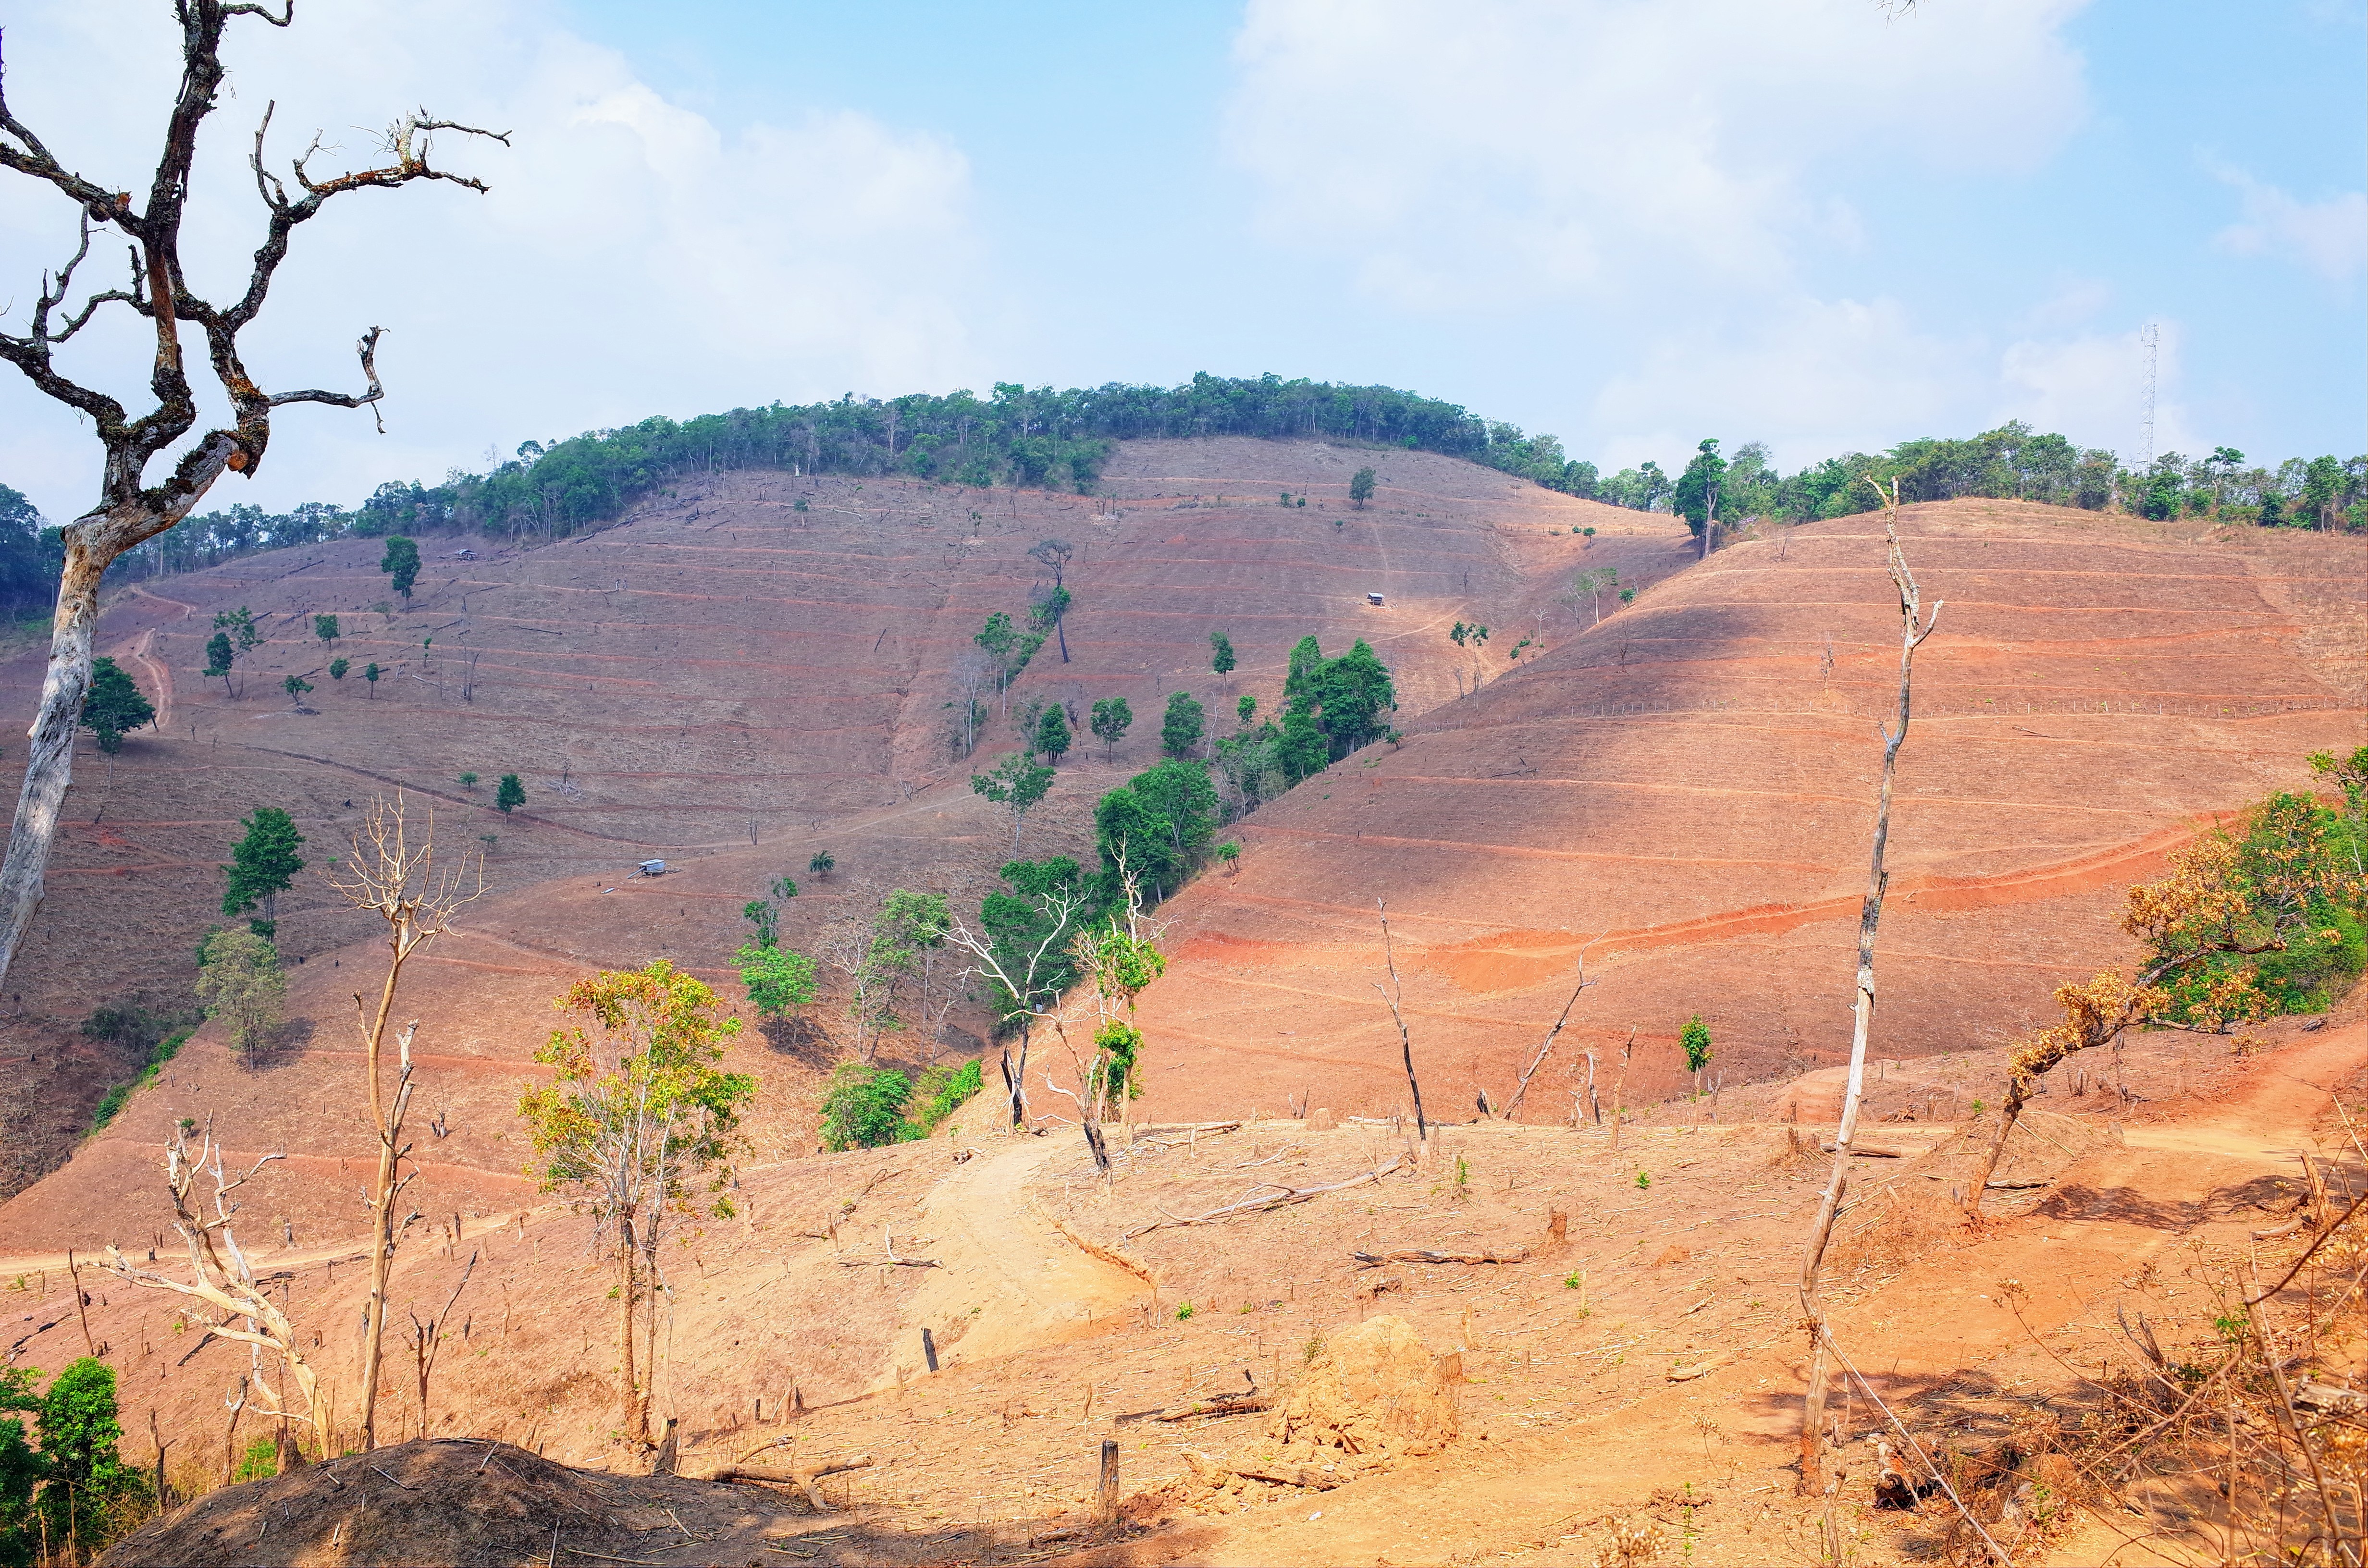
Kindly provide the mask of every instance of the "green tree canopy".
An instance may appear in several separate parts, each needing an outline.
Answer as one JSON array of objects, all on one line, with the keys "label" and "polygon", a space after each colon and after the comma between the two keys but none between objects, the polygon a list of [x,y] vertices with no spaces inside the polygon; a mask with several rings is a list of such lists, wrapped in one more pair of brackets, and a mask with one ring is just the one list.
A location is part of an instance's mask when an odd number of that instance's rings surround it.
[{"label": "green tree canopy", "polygon": [[392,585],[407,601],[412,596],[413,587],[421,568],[421,560],[416,541],[411,538],[398,534],[387,537],[379,570],[392,574]]},{"label": "green tree canopy", "polygon": [[131,678],[111,657],[100,656],[94,660],[91,685],[80,715],[81,725],[95,732],[102,752],[111,755],[120,751],[123,733],[153,722],[156,713]]},{"label": "green tree canopy", "polygon": [[266,925],[276,920],[276,897],[307,864],[296,852],[304,841],[286,810],[258,805],[241,824],[247,830],[234,848],[222,908],[225,915],[238,915],[261,904]]},{"label": "green tree canopy", "polygon": [[1046,797],[1055,778],[1054,770],[1033,763],[1019,753],[1008,754],[999,765],[985,775],[972,775],[971,785],[975,793],[1010,812],[1014,822],[1014,853],[1019,849],[1026,815]]},{"label": "green tree canopy", "polygon": [[810,1005],[816,994],[817,968],[813,959],[770,942],[746,944],[736,953],[738,971],[751,1003],[765,1018],[779,1018]]},{"label": "green tree canopy", "polygon": [[335,613],[314,614],[313,619],[315,634],[322,641],[332,643],[340,636],[339,617]]},{"label": "green tree canopy", "polygon": [[1205,732],[1205,708],[1188,692],[1178,691],[1169,697],[1163,718],[1161,733],[1162,751],[1167,757],[1178,759],[1187,758],[1199,744]]},{"label": "green tree canopy", "polygon": [[233,1050],[249,1051],[268,1043],[282,1021],[287,983],[275,948],[260,931],[231,929],[214,930],[199,948],[200,971],[194,989],[209,1017],[223,1023]]},{"label": "green tree canopy", "polygon": [[1094,735],[1106,744],[1106,760],[1113,756],[1115,746],[1132,726],[1133,717],[1129,704],[1123,698],[1110,698],[1096,700],[1090,710],[1089,726]]},{"label": "green tree canopy", "polygon": [[1222,631],[1212,631],[1210,636],[1212,651],[1212,666],[1213,671],[1221,676],[1228,675],[1238,666],[1235,650],[1227,635]]},{"label": "green tree canopy", "polygon": [[1357,470],[1351,480],[1349,494],[1352,504],[1359,509],[1362,509],[1374,493],[1376,477],[1375,470],[1370,466]]},{"label": "green tree canopy", "polygon": [[1691,460],[1676,483],[1672,506],[1685,518],[1691,533],[1702,537],[1709,521],[1718,515],[1721,484],[1728,465],[1718,454],[1719,440],[1710,438],[1701,441],[1696,457]]},{"label": "green tree canopy", "polygon": [[506,814],[525,804],[527,797],[518,775],[515,773],[506,773],[499,778],[495,805]]},{"label": "green tree canopy", "polygon": [[1204,858],[1217,824],[1218,802],[1205,766],[1170,759],[1133,778],[1126,785],[1104,795],[1096,806],[1097,845],[1103,869],[1102,898],[1107,902],[1122,902],[1124,876],[1133,875],[1149,903],[1175,893]]},{"label": "green tree canopy", "polygon": [[1044,755],[1049,762],[1056,765],[1072,746],[1072,735],[1062,704],[1054,701],[1046,703],[1035,726],[1032,739],[1035,751]]}]

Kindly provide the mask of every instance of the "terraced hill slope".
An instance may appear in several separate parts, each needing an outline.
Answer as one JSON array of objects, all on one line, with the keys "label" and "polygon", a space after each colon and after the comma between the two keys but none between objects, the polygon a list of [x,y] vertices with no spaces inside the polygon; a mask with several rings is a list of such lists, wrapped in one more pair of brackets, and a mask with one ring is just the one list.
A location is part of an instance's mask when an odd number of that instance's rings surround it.
[{"label": "terraced hill slope", "polygon": [[[1687,559],[1670,520],[1590,505],[1438,455],[1224,439],[1128,445],[1110,466],[1104,498],[742,472],[688,481],[611,530],[531,549],[434,538],[413,600],[394,597],[368,540],[258,556],[119,594],[100,636],[158,701],[160,733],[131,738],[111,773],[85,756],[44,909],[16,973],[0,1052],[15,1187],[55,1165],[83,1132],[101,1088],[130,1067],[71,1030],[97,1004],[133,994],[185,999],[195,942],[221,916],[219,867],[254,804],[291,810],[318,867],[346,843],[371,793],[400,786],[437,808],[445,843],[486,852],[492,892],[414,977],[427,1098],[450,1111],[433,1150],[447,1207],[514,1187],[518,1155],[498,1142],[529,1057],[552,1023],[546,1001],[580,972],[666,956],[723,982],[746,901],[786,870],[805,885],[785,928],[797,944],[894,884],[976,896],[1009,850],[1008,823],[968,790],[967,775],[1013,742],[999,714],[974,759],[950,754],[951,670],[991,610],[1023,616],[1042,569],[1025,551],[1048,535],[1074,542],[1068,664],[1048,644],[1014,693],[1076,702],[1126,696],[1138,722],[1112,760],[1084,745],[1030,834],[1029,853],[1087,847],[1092,799],[1156,755],[1159,708],[1172,689],[1276,702],[1289,645],[1312,631],[1333,651],[1363,635],[1396,666],[1407,713],[1451,697],[1472,677],[1442,629],[1460,617],[1569,636],[1578,624],[1554,598],[1575,566],[1615,563],[1629,581],[1679,569]],[[0,1219],[31,1245],[78,1235],[79,1193],[145,1192],[167,1118],[209,1113],[295,1155],[272,1198],[294,1221],[349,1222],[350,1194],[336,1164],[362,1144],[349,1119],[351,974],[370,930],[309,872],[280,907],[296,1034],[267,1070],[229,1062],[209,1028],[75,1166]],[[778,1052],[750,1039],[777,1101],[764,1136],[810,1143],[809,1089],[826,1044]],[[214,614],[243,605],[260,617],[266,639],[226,689],[200,676]],[[4,710],[29,713],[40,662],[28,654],[0,669]],[[1224,690],[1208,665],[1210,632],[1226,631],[1242,661]],[[1374,461],[1383,484],[1367,509],[1347,506],[1349,474]],[[513,816],[492,809],[493,780],[518,771],[529,800]],[[649,855],[684,869],[655,882],[625,875]],[[341,616],[335,650],[314,636],[312,615]],[[826,847],[840,869],[818,882],[803,868]],[[301,709],[280,688],[289,674],[313,683]],[[898,1060],[933,1049],[920,1038],[891,1045]],[[341,683],[324,673],[333,652],[355,666]]]},{"label": "terraced hill slope", "polygon": [[[1146,1029],[1161,1045],[1146,1112],[1166,1119],[1315,1104],[1380,1114],[1406,1107],[1400,1043],[1383,1000],[1376,901],[1386,900],[1428,1110],[1460,1119],[1484,1090],[1501,1107],[1587,961],[1592,985],[1521,1114],[1565,1118],[1588,1049],[1607,1103],[1633,1027],[1630,1098],[1683,1088],[1675,1037],[1695,1012],[1713,1028],[1718,1070],[1741,1082],[1830,1060],[1848,1047],[1853,948],[1880,755],[1874,726],[1896,695],[1898,619],[1875,519],[1857,517],[1742,543],[1663,585],[1516,676],[1413,721],[1402,749],[1375,746],[1257,815],[1235,876],[1207,879],[1167,907],[1180,958],[1144,998]],[[1903,530],[1927,597],[1946,599],[1939,633],[1918,654],[1917,720],[1903,754],[1880,955],[1879,1052],[1903,1057],[1990,1043],[2049,1011],[2049,991],[2120,956],[2119,892],[2211,815],[2307,778],[2306,752],[2362,741],[2368,553],[2359,542],[2150,524],[2011,503],[1965,501],[1907,508]]]}]

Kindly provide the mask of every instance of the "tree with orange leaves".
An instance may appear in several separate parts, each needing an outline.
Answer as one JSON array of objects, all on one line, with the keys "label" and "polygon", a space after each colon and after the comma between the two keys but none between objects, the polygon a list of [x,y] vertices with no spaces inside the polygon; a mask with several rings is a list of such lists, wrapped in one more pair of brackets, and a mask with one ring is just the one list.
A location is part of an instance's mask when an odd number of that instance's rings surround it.
[{"label": "tree with orange leaves", "polygon": [[2009,1057],[2009,1087],[1998,1128],[1964,1202],[1975,1215],[2003,1147],[2041,1076],[2074,1053],[2110,1045],[2126,1029],[2161,1021],[2217,1031],[2306,1003],[2314,994],[2293,986],[2294,976],[2358,968],[2354,956],[2368,885],[2356,869],[2351,824],[2305,796],[2274,791],[2246,812],[2235,833],[2218,828],[2173,856],[2166,877],[2130,888],[2121,925],[2146,954],[2130,974],[2115,969],[2055,992],[2062,1019],[2021,1042]]},{"label": "tree with orange leaves", "polygon": [[[621,1428],[631,1441],[649,1441],[649,1385],[655,1355],[655,1313],[639,1313],[640,1303],[663,1285],[658,1247],[669,1217],[695,1212],[708,1198],[719,1217],[734,1212],[724,1197],[741,1110],[756,1093],[753,1077],[719,1070],[723,1044],[740,1029],[710,987],[661,959],[639,971],[604,971],[570,988],[553,1006],[589,1017],[592,1026],[557,1029],[535,1059],[556,1068],[552,1081],[524,1095],[519,1110],[530,1128],[536,1159],[528,1168],[545,1191],[570,1190],[594,1222],[619,1271]],[[637,1374],[636,1314],[646,1320]]]}]

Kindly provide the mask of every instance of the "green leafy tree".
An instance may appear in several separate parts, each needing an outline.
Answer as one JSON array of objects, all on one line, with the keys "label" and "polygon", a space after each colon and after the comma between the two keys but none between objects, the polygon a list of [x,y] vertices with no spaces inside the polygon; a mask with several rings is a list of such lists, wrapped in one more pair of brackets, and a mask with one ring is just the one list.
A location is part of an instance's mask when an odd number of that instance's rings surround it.
[{"label": "green leafy tree", "polygon": [[1351,479],[1349,494],[1353,506],[1361,511],[1374,492],[1376,476],[1374,468],[1365,467],[1356,472]]},{"label": "green leafy tree", "polygon": [[1056,701],[1046,704],[1037,721],[1032,737],[1034,749],[1044,756],[1050,764],[1057,765],[1072,745],[1073,738],[1063,706]]},{"label": "green leafy tree", "polygon": [[1107,903],[1121,901],[1130,877],[1144,891],[1147,902],[1156,902],[1178,891],[1206,853],[1217,824],[1218,802],[1205,766],[1173,759],[1158,765],[1104,795],[1096,806],[1097,846],[1103,869],[1102,898]]},{"label": "green leafy tree", "polygon": [[394,535],[387,538],[379,571],[392,574],[392,586],[407,601],[412,596],[413,588],[421,567],[421,560],[416,541],[407,536]]},{"label": "green leafy tree", "polygon": [[313,620],[316,637],[333,646],[340,635],[339,618],[336,613],[314,614]]},{"label": "green leafy tree", "polygon": [[825,881],[836,867],[835,858],[825,849],[814,853],[810,859],[808,868],[810,874]]},{"label": "green leafy tree", "polygon": [[127,672],[123,671],[111,657],[101,656],[94,660],[91,685],[80,715],[81,725],[95,732],[101,752],[111,756],[119,752],[125,733],[154,722],[156,713]]},{"label": "green leafy tree", "polygon": [[1254,696],[1244,694],[1236,704],[1237,720],[1240,726],[1246,728],[1253,722],[1258,708],[1258,701]]},{"label": "green leafy tree", "polygon": [[294,703],[301,707],[302,696],[313,690],[313,686],[301,676],[291,673],[283,679],[283,688]]},{"label": "green leafy tree", "polygon": [[1727,465],[1718,454],[1719,440],[1708,437],[1700,443],[1698,452],[1679,477],[1672,496],[1673,508],[1686,519],[1690,530],[1702,544],[1702,553],[1706,556],[1709,545],[1709,525],[1717,519],[1721,487]]},{"label": "green leafy tree", "polygon": [[1089,726],[1094,735],[1104,743],[1106,749],[1106,761],[1113,759],[1115,746],[1131,727],[1133,721],[1130,706],[1123,698],[1110,698],[1095,701],[1090,710]]},{"label": "green leafy tree", "polygon": [[383,672],[378,664],[371,662],[367,665],[363,673],[365,680],[369,683],[370,695],[373,699],[376,685],[381,677]]},{"label": "green leafy tree", "polygon": [[1186,758],[1200,743],[1205,732],[1205,708],[1187,691],[1172,693],[1167,701],[1161,730],[1162,751],[1167,757],[1179,759]]},{"label": "green leafy tree", "polygon": [[214,931],[200,948],[200,969],[195,990],[209,1017],[225,1025],[233,1050],[249,1052],[268,1043],[283,1022],[286,983],[276,950],[267,937],[255,930],[242,931],[232,928]]},{"label": "green leafy tree", "polygon": [[1054,769],[1034,764],[1019,753],[1008,755],[997,767],[985,774],[970,777],[973,792],[1010,812],[1014,822],[1014,854],[1019,848],[1026,815],[1047,796],[1055,777]]},{"label": "green leafy tree", "polygon": [[1234,648],[1225,633],[1222,631],[1212,631],[1210,638],[1212,649],[1212,668],[1221,677],[1227,677],[1237,666],[1237,658]]},{"label": "green leafy tree", "polygon": [[512,773],[506,773],[500,777],[496,790],[495,806],[506,814],[525,804],[527,797],[518,775]]},{"label": "green leafy tree", "polygon": [[262,918],[250,923],[255,930],[269,937],[276,929],[276,897],[307,864],[296,852],[305,841],[287,812],[279,808],[258,805],[242,824],[246,832],[234,848],[222,906],[225,915],[238,915],[261,904]]},{"label": "green leafy tree", "polygon": [[755,928],[753,944],[759,949],[768,949],[776,946],[778,936],[778,913],[774,904],[767,900],[750,900],[744,905],[743,914]]},{"label": "green leafy tree", "polygon": [[822,1102],[822,1138],[825,1147],[836,1152],[859,1147],[882,1147],[920,1136],[905,1118],[914,1090],[910,1080],[903,1072],[872,1068],[853,1061],[839,1062],[826,1086]]},{"label": "green leafy tree", "polygon": [[530,1131],[534,1174],[544,1192],[567,1192],[595,1221],[597,1239],[617,1269],[620,1363],[620,1429],[630,1440],[648,1439],[648,1383],[659,1313],[641,1310],[662,1286],[661,1244],[673,1220],[704,1210],[723,1218],[734,1212],[727,1196],[741,1114],[757,1092],[752,1077],[721,1070],[724,1047],[740,1028],[708,985],[661,960],[637,971],[604,971],[568,989],[556,1005],[589,1023],[556,1031],[535,1059],[554,1069],[552,1080],[523,1096],[518,1108]]},{"label": "green leafy tree", "polygon": [[104,1361],[84,1357],[60,1371],[42,1396],[38,1416],[42,1479],[41,1509],[53,1547],[63,1542],[66,1550],[52,1560],[75,1561],[83,1551],[102,1547],[113,1532],[111,1517],[119,1501],[145,1493],[142,1478],[120,1460],[118,1446],[122,1437],[114,1369]]},{"label": "green leafy tree", "polygon": [[249,608],[243,606],[234,610],[216,613],[212,624],[217,630],[227,632],[233,641],[237,653],[242,655],[252,652],[261,642],[260,632]]},{"label": "green leafy tree", "polygon": [[343,681],[350,668],[350,661],[342,655],[332,659],[328,666],[328,673],[334,681]]},{"label": "green leafy tree", "polygon": [[813,1001],[816,994],[817,968],[813,959],[770,942],[745,944],[736,954],[738,971],[752,1005],[767,1018],[780,1018],[799,1012]]},{"label": "green leafy tree", "polygon": [[44,1471],[40,1456],[29,1441],[26,1415],[38,1415],[42,1402],[31,1385],[38,1369],[21,1365],[0,1369],[0,1563],[9,1568],[31,1568],[43,1543],[44,1527],[34,1518],[35,1492]]},{"label": "green leafy tree", "polygon": [[1681,1030],[1679,1042],[1688,1070],[1693,1076],[1697,1096],[1701,1090],[1701,1075],[1713,1057],[1713,1043],[1711,1034],[1700,1015],[1693,1015]]},{"label": "green leafy tree", "polygon": [[224,678],[226,693],[230,690],[229,677],[232,673],[234,654],[231,640],[226,632],[218,631],[212,634],[205,645],[207,662],[203,674],[206,678]]}]

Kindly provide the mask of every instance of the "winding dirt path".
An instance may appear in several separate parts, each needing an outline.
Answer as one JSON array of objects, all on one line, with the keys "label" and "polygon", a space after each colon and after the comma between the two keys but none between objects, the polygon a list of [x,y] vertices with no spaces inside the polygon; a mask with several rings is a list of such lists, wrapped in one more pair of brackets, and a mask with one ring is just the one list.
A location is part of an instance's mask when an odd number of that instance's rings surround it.
[{"label": "winding dirt path", "polygon": [[1051,1133],[1043,1137],[996,1141],[939,1182],[925,1200],[920,1222],[929,1238],[925,1251],[939,1262],[907,1308],[913,1322],[939,1324],[974,1312],[973,1326],[942,1354],[948,1363],[989,1360],[1095,1332],[1094,1324],[1128,1306],[1147,1289],[1139,1278],[1079,1248],[1027,1199],[1026,1187],[1044,1167],[1057,1160],[1087,1158],[1081,1138]]}]

